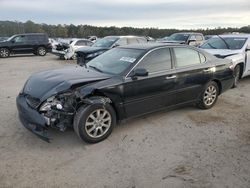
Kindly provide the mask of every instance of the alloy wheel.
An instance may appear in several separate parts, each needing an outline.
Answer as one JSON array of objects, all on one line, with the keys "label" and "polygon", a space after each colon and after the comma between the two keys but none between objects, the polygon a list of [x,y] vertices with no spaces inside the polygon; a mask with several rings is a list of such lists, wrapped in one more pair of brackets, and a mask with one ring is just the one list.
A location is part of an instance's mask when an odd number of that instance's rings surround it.
[{"label": "alloy wheel", "polygon": [[101,137],[106,134],[110,127],[112,122],[112,119],[110,113],[105,109],[98,109],[94,111],[87,117],[85,124],[85,128],[86,132],[89,136],[93,138],[97,138]]},{"label": "alloy wheel", "polygon": [[0,56],[4,58],[8,57],[9,55],[9,51],[6,49],[4,48],[0,50]]},{"label": "alloy wheel", "polygon": [[204,98],[203,99],[204,103],[208,106],[211,106],[215,101],[217,97],[217,88],[215,86],[211,85],[209,85],[204,94]]},{"label": "alloy wheel", "polygon": [[46,50],[44,48],[40,48],[38,51],[38,52],[40,56],[44,56],[46,54]]}]

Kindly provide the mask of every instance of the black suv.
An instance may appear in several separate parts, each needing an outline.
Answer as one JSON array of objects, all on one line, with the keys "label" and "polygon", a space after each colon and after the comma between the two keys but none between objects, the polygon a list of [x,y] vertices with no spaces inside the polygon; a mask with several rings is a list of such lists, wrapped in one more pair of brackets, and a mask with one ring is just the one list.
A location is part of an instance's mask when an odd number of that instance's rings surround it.
[{"label": "black suv", "polygon": [[52,47],[50,43],[49,42],[47,34],[41,33],[29,33],[25,34],[21,34],[15,35],[6,40],[7,41],[0,42],[0,57],[5,58],[9,57],[10,54],[19,54],[32,53],[36,55],[43,56],[45,56],[48,51],[51,51]]},{"label": "black suv", "polygon": [[96,41],[91,47],[88,47],[80,48],[76,50],[77,64],[82,65],[83,65],[94,58],[105,52],[107,52],[106,51],[118,46],[123,46],[125,45],[132,44],[147,43],[147,39],[145,37],[133,36],[109,36],[105,37]]}]

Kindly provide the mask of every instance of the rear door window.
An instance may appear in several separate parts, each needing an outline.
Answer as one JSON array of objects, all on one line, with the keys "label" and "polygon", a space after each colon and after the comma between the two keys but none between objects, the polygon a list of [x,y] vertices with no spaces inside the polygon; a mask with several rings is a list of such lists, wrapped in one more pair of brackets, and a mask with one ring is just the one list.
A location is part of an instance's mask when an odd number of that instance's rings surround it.
[{"label": "rear door window", "polygon": [[188,48],[183,48],[179,47],[181,48],[173,48],[175,55],[176,61],[176,65],[175,63],[176,68],[184,67],[199,64],[201,63],[200,58],[199,52],[196,51],[192,49]]}]

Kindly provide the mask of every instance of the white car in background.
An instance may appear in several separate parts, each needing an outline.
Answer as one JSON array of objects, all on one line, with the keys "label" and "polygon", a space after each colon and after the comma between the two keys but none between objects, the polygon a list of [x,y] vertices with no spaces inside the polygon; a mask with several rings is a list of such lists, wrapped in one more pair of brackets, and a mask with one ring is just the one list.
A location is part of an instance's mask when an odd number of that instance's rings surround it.
[{"label": "white car in background", "polygon": [[250,75],[250,34],[232,34],[228,35],[218,35],[213,37],[207,41],[202,45],[199,47],[210,53],[216,56],[216,57],[224,59],[224,58],[232,60],[234,66],[234,70],[235,78],[234,87],[236,87],[239,79]]},{"label": "white car in background", "polygon": [[79,48],[92,46],[93,44],[93,42],[87,39],[73,39],[68,43],[70,44],[64,43],[60,43],[55,46],[57,47],[52,49],[52,53],[60,57],[60,59],[64,59],[66,60],[71,59],[75,59],[75,51]]}]

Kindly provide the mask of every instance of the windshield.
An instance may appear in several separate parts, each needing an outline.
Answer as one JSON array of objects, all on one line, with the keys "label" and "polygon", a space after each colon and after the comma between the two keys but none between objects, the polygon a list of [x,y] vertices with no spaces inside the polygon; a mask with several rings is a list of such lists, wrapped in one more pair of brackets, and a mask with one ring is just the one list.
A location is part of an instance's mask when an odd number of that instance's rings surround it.
[{"label": "windshield", "polygon": [[223,37],[223,39],[222,39],[218,37],[214,37],[210,39],[207,42],[202,45],[201,44],[201,48],[206,49],[232,49],[234,50],[241,49],[244,45],[247,39],[248,38],[236,37]]},{"label": "windshield", "polygon": [[124,71],[140,57],[144,51],[144,50],[135,49],[115,48],[113,49],[112,49],[99,56],[87,63],[87,67],[90,68],[94,69],[100,72],[117,75],[122,73]]},{"label": "windshield", "polygon": [[187,41],[190,35],[188,34],[174,33],[176,34],[173,34],[166,39],[169,41]]},{"label": "windshield", "polygon": [[108,48],[112,46],[119,38],[117,37],[106,37],[97,41],[91,46],[96,47],[108,47]]},{"label": "windshield", "polygon": [[18,35],[14,35],[10,37],[6,40],[9,41],[10,41]]}]

